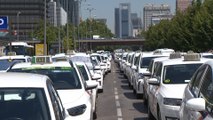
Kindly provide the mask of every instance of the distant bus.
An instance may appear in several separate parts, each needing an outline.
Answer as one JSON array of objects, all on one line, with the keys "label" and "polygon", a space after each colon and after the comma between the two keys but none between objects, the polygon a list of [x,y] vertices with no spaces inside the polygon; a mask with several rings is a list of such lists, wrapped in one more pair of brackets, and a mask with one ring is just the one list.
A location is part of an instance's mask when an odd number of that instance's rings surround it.
[{"label": "distant bus", "polygon": [[9,44],[5,47],[4,51],[6,56],[7,54],[8,56],[8,52],[16,52],[16,55],[20,55],[33,56],[34,54],[34,47],[31,45],[29,45],[25,42],[10,42],[12,43],[7,43]]}]

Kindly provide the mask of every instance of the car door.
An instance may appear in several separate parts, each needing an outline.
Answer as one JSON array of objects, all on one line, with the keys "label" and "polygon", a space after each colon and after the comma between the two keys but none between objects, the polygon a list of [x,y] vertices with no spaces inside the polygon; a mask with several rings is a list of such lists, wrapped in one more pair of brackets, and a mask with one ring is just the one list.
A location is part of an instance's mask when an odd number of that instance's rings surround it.
[{"label": "car door", "polygon": [[192,111],[186,108],[185,104],[186,102],[187,101],[192,98],[197,98],[199,96],[200,90],[200,84],[203,77],[207,68],[207,67],[208,66],[204,65],[200,67],[195,73],[192,77],[191,81],[190,82],[185,90],[184,96],[183,99],[183,103],[182,103],[184,107],[183,110],[183,118],[186,119],[192,119],[192,120],[196,118],[197,114],[197,113],[194,112],[196,111]]},{"label": "car door", "polygon": [[64,120],[65,118],[65,112],[60,99],[57,93],[54,88],[50,82],[47,82],[48,91],[49,93],[52,104],[52,106],[54,113],[55,120]]},{"label": "car door", "polygon": [[206,102],[205,105],[206,103],[206,110],[204,111],[196,112],[193,117],[196,119],[199,119],[197,118],[202,119],[200,118],[205,119],[208,114],[210,114],[211,117],[213,113],[212,114],[213,106],[213,82],[212,73],[212,69],[209,65],[209,68],[208,66],[205,74],[204,74],[202,82],[200,89],[200,92],[199,97],[204,98]]},{"label": "car door", "polygon": [[[153,112],[152,112],[154,116],[157,115],[157,100],[156,96],[159,88],[161,86],[157,85],[149,85],[150,92],[148,93],[150,93],[149,97],[150,95],[149,100],[150,103],[148,104],[151,105],[150,108]],[[159,82],[160,83],[161,74],[162,68],[162,64],[163,63],[159,62],[155,64],[158,64],[156,65],[156,69],[153,75],[153,78],[156,78]]]}]

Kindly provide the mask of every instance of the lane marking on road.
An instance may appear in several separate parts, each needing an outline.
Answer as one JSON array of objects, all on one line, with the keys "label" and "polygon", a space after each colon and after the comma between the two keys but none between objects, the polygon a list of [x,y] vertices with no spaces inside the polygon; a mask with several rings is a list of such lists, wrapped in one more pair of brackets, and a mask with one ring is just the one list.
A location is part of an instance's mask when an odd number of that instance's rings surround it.
[{"label": "lane marking on road", "polygon": [[119,96],[117,95],[115,95],[115,99],[118,100],[119,98]]},{"label": "lane marking on road", "polygon": [[120,107],[120,102],[118,101],[116,101],[116,107]]},{"label": "lane marking on road", "polygon": [[118,118],[118,120],[124,120],[122,118]]},{"label": "lane marking on road", "polygon": [[121,108],[117,108],[117,115],[118,117],[122,117],[122,115]]}]

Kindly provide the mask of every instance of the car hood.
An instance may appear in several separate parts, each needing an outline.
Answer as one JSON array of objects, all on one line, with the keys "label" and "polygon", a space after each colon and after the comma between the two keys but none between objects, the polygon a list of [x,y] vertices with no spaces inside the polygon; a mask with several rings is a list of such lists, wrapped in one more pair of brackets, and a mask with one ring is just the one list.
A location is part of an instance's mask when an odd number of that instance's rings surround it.
[{"label": "car hood", "polygon": [[58,93],[63,105],[66,106],[71,104],[75,105],[83,101],[81,100],[86,98],[84,97],[87,97],[87,94],[84,93],[87,91],[80,89],[76,90],[57,90]]},{"label": "car hood", "polygon": [[188,84],[172,84],[168,85],[162,85],[160,89],[161,94],[162,92],[163,97],[170,98],[175,98],[182,99],[185,88],[187,85]]},{"label": "car hood", "polygon": [[150,72],[146,69],[148,68],[141,68],[143,69],[139,69],[139,73],[148,73]]}]

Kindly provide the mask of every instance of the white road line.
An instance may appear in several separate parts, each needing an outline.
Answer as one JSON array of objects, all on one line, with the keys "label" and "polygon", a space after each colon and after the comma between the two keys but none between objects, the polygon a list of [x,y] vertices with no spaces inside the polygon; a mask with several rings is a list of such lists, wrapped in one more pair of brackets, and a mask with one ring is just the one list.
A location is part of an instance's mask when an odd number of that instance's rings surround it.
[{"label": "white road line", "polygon": [[[119,100],[118,91],[118,90],[115,86],[114,90],[115,100],[116,100],[115,103],[116,104],[117,112],[118,120],[123,120],[122,116],[122,112],[120,107],[121,107]],[[115,82],[114,80],[114,84],[116,84],[116,80]],[[115,78],[113,79],[115,80]],[[113,72],[114,74],[114,71]]]},{"label": "white road line", "polygon": [[124,120],[122,118],[118,118],[118,120]]},{"label": "white road line", "polygon": [[115,99],[118,100],[119,98],[119,96],[117,95],[115,95]]},{"label": "white road line", "polygon": [[118,101],[116,101],[116,107],[120,107],[120,102]]},{"label": "white road line", "polygon": [[121,108],[117,108],[117,115],[118,117],[122,117],[122,115]]}]

